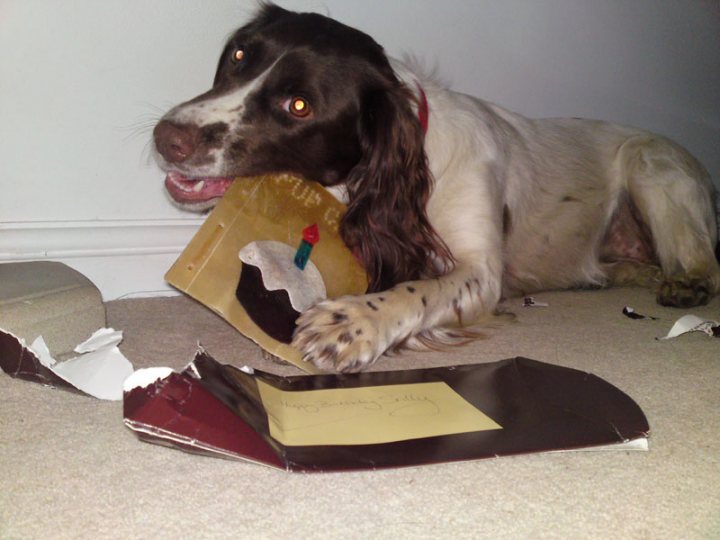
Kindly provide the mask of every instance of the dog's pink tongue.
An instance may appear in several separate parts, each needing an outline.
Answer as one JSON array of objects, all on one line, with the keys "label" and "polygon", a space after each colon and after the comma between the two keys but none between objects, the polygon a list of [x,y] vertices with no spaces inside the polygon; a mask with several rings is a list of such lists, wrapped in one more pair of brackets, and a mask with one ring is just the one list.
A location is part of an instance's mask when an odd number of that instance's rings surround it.
[{"label": "dog's pink tongue", "polygon": [[194,203],[207,201],[216,198],[222,197],[234,179],[235,178],[204,178],[190,179],[177,172],[171,172],[167,174],[165,181],[165,186],[168,192],[175,201],[182,203]]}]

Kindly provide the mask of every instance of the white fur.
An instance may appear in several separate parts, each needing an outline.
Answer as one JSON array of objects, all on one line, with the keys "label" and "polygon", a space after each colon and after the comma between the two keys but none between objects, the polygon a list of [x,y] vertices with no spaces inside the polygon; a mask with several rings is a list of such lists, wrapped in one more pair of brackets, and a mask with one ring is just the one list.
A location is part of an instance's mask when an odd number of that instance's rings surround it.
[{"label": "white fur", "polygon": [[[400,344],[412,346],[453,337],[444,327],[465,326],[494,313],[502,296],[542,290],[606,284],[611,278],[608,267],[600,263],[599,252],[604,234],[621,198],[629,194],[651,230],[665,278],[681,275],[707,277],[714,292],[720,291],[720,271],[712,250],[718,238],[712,184],[706,171],[690,154],[669,139],[643,131],[602,122],[573,119],[531,120],[475,98],[450,91],[399,62],[393,62],[397,75],[412,89],[418,80],[428,97],[430,113],[425,149],[435,183],[427,209],[430,222],[457,260],[456,268],[441,278],[400,284],[389,291],[325,301],[301,316],[294,344],[304,352],[304,358],[324,367],[344,371],[360,370]],[[511,216],[511,229],[503,233],[503,209]]]},{"label": "white fur", "polygon": [[[231,132],[237,130],[241,123],[246,102],[249,96],[261,88],[267,76],[282,57],[282,55],[261,74],[247,84],[228,88],[225,92],[189,103],[180,104],[169,111],[163,116],[163,120],[182,125],[192,125],[200,128],[219,123],[225,124]],[[221,177],[227,174],[227,169],[224,157],[224,147],[218,147],[208,151],[207,165],[193,166],[190,171],[193,177]],[[168,164],[157,151],[155,157],[159,165],[166,170],[176,170],[182,173],[188,172],[181,163]],[[193,205],[186,207],[193,211],[203,210],[202,205]]]}]

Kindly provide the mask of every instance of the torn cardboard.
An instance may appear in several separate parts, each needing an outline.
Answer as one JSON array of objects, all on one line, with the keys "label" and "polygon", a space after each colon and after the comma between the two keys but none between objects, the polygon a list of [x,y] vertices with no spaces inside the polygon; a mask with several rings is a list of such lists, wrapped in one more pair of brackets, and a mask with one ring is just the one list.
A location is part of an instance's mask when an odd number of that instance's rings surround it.
[{"label": "torn cardboard", "polygon": [[[648,421],[639,406],[619,389],[591,374],[520,357],[487,364],[465,365],[440,368],[355,374],[282,377],[255,370],[220,364],[201,348],[191,363],[179,374],[165,367],[138,371],[125,382],[124,422],[143,441],[172,446],[193,453],[250,461],[288,471],[335,471],[410,466],[538,452],[590,449],[647,449]],[[455,419],[445,426],[445,417]]]},{"label": "torn cardboard", "polygon": [[122,339],[122,332],[109,328],[104,328],[95,332],[89,339],[75,347],[74,351],[78,355],[62,362],[57,362],[50,352],[42,336],[37,337],[30,346],[26,346],[25,341],[9,332],[0,329],[0,369],[12,377],[39,383],[48,386],[68,390],[106,400],[121,400],[123,396],[123,381],[133,373],[133,366],[120,351],[118,346]]},{"label": "torn cardboard", "polygon": [[[310,373],[320,373],[313,365],[303,362],[297,349],[272,337],[252,319],[238,299],[237,291],[243,265],[239,257],[240,250],[252,242],[271,241],[287,244],[294,254],[303,239],[303,230],[316,224],[320,240],[313,246],[309,257],[321,274],[328,298],[365,293],[367,286],[367,275],[339,236],[338,229],[345,207],[319,184],[288,175],[269,175],[255,178],[236,179],[165,277],[169,283],[218,313],[237,329],[272,354],[285,360]],[[295,264],[291,258],[286,264]]]},{"label": "torn cardboard", "polygon": [[658,318],[653,316],[644,315],[636,312],[632,307],[628,306],[624,306],[622,310],[622,314],[631,319],[636,320],[658,320]]},{"label": "torn cardboard", "polygon": [[720,337],[720,322],[708,319],[704,319],[692,314],[681,316],[673,325],[667,335],[655,339],[662,340],[672,339],[684,334],[691,332],[701,332],[706,334],[711,337]]}]

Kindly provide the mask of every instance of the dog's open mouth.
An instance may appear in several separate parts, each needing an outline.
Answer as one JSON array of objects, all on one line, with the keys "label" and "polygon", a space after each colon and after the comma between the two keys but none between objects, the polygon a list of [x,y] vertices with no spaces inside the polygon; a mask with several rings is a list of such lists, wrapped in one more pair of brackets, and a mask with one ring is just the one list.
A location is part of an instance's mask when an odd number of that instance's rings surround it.
[{"label": "dog's open mouth", "polygon": [[178,203],[185,205],[196,205],[209,202],[222,197],[233,181],[235,177],[224,177],[190,178],[185,176],[178,172],[169,172],[166,177],[165,182],[165,187],[172,198]]}]

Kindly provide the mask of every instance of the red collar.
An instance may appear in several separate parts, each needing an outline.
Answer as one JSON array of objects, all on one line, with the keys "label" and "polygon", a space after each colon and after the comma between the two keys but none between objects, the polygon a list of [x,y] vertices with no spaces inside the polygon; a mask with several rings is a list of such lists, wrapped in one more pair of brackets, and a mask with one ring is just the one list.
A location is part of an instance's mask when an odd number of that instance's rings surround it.
[{"label": "red collar", "polygon": [[426,136],[429,122],[429,107],[427,97],[423,89],[420,84],[416,80],[416,85],[418,89],[419,93],[418,116],[423,132]]}]

